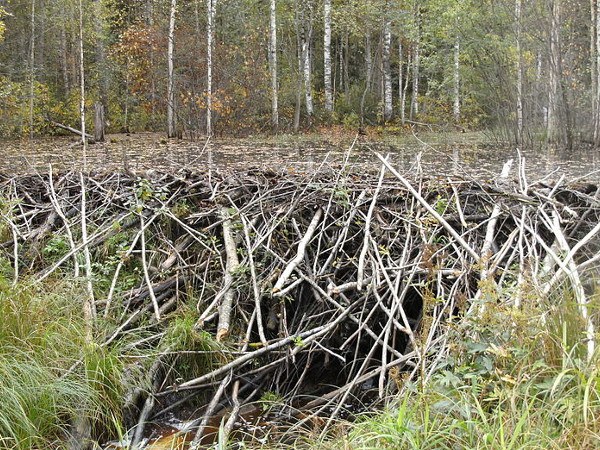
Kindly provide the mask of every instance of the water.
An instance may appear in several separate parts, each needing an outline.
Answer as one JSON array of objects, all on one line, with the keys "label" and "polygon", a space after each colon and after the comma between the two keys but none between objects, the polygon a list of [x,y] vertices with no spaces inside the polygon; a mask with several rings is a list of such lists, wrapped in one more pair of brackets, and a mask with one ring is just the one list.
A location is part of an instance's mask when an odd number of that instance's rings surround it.
[{"label": "water", "polygon": [[[86,161],[89,170],[127,170],[138,171],[186,168],[190,170],[205,171],[209,168],[224,170],[242,170],[254,168],[296,171],[313,171],[324,163],[336,165],[346,160],[361,171],[368,169],[377,170],[381,165],[374,152],[389,154],[393,165],[402,172],[415,171],[415,162],[420,155],[421,167],[426,175],[474,178],[482,180],[494,178],[508,159],[515,159],[515,174],[519,153],[510,146],[488,143],[483,135],[475,133],[448,135],[428,135],[421,137],[386,139],[379,142],[361,139],[353,144],[350,138],[333,142],[320,138],[314,142],[301,138],[266,138],[262,141],[238,139],[219,139],[208,142],[169,141],[159,134],[144,133],[132,135],[111,135],[108,142],[89,146]],[[84,165],[82,146],[71,137],[56,137],[24,141],[0,142],[0,172],[11,174],[40,171],[45,173],[51,163],[55,170],[80,170]],[[558,179],[562,174],[569,180],[583,178],[594,183],[600,180],[600,152],[588,146],[583,146],[570,150],[524,150],[522,154],[526,177],[531,183],[543,179]]]}]

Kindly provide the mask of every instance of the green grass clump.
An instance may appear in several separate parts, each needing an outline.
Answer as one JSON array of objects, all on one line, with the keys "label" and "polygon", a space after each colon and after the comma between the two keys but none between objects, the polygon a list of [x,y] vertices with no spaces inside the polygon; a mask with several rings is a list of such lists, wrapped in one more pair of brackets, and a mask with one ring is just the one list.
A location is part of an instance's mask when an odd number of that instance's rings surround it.
[{"label": "green grass clump", "polygon": [[[483,317],[467,318],[451,332],[450,353],[445,361],[425,383],[422,379],[408,385],[384,415],[368,416],[351,428],[344,445],[350,449],[600,449],[600,369],[597,353],[589,362],[586,357],[585,328],[579,310],[568,293],[561,293],[546,299],[529,299],[527,305],[518,309],[498,301],[488,304]],[[597,302],[597,296],[591,298],[594,306]]]},{"label": "green grass clump", "polygon": [[75,283],[48,283],[38,287],[22,284],[12,287],[4,278],[0,280],[0,449],[62,448],[75,419],[85,418],[91,426],[92,436],[111,434],[117,426],[122,394],[121,379],[122,365],[116,350],[108,349],[86,342],[86,325],[81,312],[84,293]]}]

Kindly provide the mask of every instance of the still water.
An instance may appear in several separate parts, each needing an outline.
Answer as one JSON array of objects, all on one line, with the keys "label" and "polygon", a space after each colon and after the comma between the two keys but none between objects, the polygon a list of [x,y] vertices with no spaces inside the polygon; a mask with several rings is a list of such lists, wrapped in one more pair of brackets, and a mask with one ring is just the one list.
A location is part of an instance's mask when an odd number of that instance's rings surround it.
[{"label": "still water", "polygon": [[[402,172],[416,171],[415,162],[419,159],[424,173],[429,176],[446,176],[485,179],[495,178],[509,158],[519,162],[519,152],[513,147],[492,142],[480,133],[445,135],[428,135],[394,139],[385,138],[379,141],[363,138],[355,140],[349,138],[332,142],[321,137],[311,140],[304,138],[224,139],[196,142],[184,140],[166,140],[161,134],[142,133],[129,135],[110,135],[106,143],[89,145],[86,157],[87,168],[91,170],[131,170],[135,172],[153,169],[186,169],[195,171],[218,170],[241,170],[252,168],[297,171],[312,171],[324,164],[336,166],[344,162],[361,170],[380,168],[375,152],[387,154],[395,167]],[[45,173],[51,163],[55,170],[78,170],[84,167],[83,147],[72,137],[55,137],[23,141],[0,142],[0,171],[9,174],[40,171]],[[571,150],[554,150],[550,149],[524,150],[520,155],[527,179],[532,182],[544,179],[557,179],[562,175],[571,180],[583,178],[591,182],[600,181],[600,151],[587,146],[581,146]]]}]

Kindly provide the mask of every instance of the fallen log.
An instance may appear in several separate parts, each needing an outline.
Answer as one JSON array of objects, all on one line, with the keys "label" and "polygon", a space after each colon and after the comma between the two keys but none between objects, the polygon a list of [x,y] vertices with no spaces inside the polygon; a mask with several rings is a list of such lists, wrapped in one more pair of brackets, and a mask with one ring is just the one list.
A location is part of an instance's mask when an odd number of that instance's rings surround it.
[{"label": "fallen log", "polygon": [[[58,128],[68,131],[81,137],[82,136],[82,132],[81,131],[74,128],[54,121],[49,119],[47,119],[52,125]],[[93,144],[96,142],[95,137],[87,133],[85,135],[88,143]]]}]

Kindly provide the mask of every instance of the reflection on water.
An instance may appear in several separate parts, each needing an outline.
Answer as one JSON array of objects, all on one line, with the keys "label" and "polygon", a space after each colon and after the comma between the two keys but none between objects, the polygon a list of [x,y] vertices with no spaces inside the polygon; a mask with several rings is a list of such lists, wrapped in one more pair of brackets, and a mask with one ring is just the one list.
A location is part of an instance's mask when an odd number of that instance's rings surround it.
[{"label": "reflection on water", "polygon": [[[322,143],[259,143],[240,140],[217,140],[210,142],[168,141],[158,134],[138,134],[129,136],[115,135],[109,137],[109,143],[89,145],[86,161],[89,169],[112,170],[185,169],[203,171],[210,168],[238,170],[252,167],[306,171],[314,170],[324,163],[339,164],[347,158],[349,164],[360,166],[360,170],[367,168],[377,169],[380,165],[374,151],[389,155],[394,165],[402,171],[414,170],[416,158],[420,155],[423,171],[430,176],[461,176],[482,179],[491,178],[498,174],[508,158],[518,158],[517,151],[512,148],[471,142],[465,139],[434,144],[416,140],[407,144],[397,145],[369,142],[357,142],[348,153],[348,146],[337,146]],[[81,169],[83,165],[82,147],[72,137],[57,137],[18,142],[0,142],[0,171],[10,174],[37,171],[47,171],[50,163],[56,169]],[[523,152],[526,175],[532,182],[549,175],[552,180],[564,175],[569,179],[584,176],[592,182],[600,178],[600,165],[600,151],[586,147],[581,147],[576,149],[565,151],[540,150]]]}]

